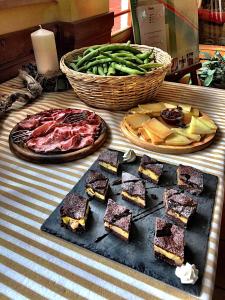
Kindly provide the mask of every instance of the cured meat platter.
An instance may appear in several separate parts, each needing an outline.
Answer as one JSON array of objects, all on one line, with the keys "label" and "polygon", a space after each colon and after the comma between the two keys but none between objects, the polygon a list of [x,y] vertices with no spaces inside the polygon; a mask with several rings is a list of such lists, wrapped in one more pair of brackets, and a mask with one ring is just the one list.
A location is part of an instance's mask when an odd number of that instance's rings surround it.
[{"label": "cured meat platter", "polygon": [[85,110],[66,108],[68,109],[54,109],[43,111],[34,115],[28,116],[17,124],[11,131],[9,137],[9,142],[10,150],[17,156],[22,159],[35,163],[62,163],[82,158],[96,151],[105,141],[107,137],[107,125],[103,119],[93,112]]}]

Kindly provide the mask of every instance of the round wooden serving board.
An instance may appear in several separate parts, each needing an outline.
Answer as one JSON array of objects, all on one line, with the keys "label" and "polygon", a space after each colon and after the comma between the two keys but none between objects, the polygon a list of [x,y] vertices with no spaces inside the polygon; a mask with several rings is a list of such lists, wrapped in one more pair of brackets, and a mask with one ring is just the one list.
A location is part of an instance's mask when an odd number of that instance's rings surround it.
[{"label": "round wooden serving board", "polygon": [[158,144],[158,145],[146,141],[142,138],[129,131],[126,127],[123,120],[122,120],[121,125],[121,130],[124,135],[134,144],[142,148],[156,152],[168,154],[183,154],[192,153],[201,150],[205,148],[211,144],[216,134],[217,133],[215,133],[209,135],[205,135],[205,136],[202,140],[198,142],[194,142],[191,144],[183,146],[162,145]]},{"label": "round wooden serving board", "polygon": [[85,157],[94,152],[104,143],[108,135],[107,136],[108,129],[107,125],[103,119],[101,119],[102,123],[102,128],[100,136],[95,140],[94,144],[84,147],[84,148],[72,151],[57,153],[45,153],[47,154],[36,153],[31,150],[22,144],[15,144],[12,139],[12,134],[19,129],[17,124],[11,131],[9,137],[9,143],[10,149],[15,155],[24,160],[35,163],[41,163],[45,164],[50,163],[63,163],[68,162],[79,159]]}]

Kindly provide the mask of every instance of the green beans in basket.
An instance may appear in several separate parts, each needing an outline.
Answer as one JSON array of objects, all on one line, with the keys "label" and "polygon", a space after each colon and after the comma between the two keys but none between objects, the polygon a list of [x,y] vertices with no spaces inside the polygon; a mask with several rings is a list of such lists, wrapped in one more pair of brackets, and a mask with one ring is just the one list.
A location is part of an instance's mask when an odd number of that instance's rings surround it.
[{"label": "green beans in basket", "polygon": [[[81,67],[76,70],[80,71],[84,71],[92,67],[97,65],[101,65],[108,62],[112,62],[112,59],[110,58],[103,58],[101,59],[97,59],[94,61],[92,61]],[[76,66],[77,68],[77,65]]]},{"label": "green beans in basket", "polygon": [[131,62],[124,59],[124,58],[113,56],[110,54],[103,52],[102,53],[102,54],[109,58],[111,58],[113,62],[114,62],[127,66],[127,67],[135,69],[139,71],[139,75],[141,71],[141,74],[143,74],[147,71],[144,69],[143,69],[137,65]]},{"label": "green beans in basket", "polygon": [[136,75],[143,75],[155,68],[161,67],[163,65],[156,62],[155,55],[153,49],[149,51],[142,52],[136,48],[132,47],[129,42],[125,44],[108,44],[91,46],[84,51],[82,56],[77,57],[68,64],[68,67],[76,71],[95,75],[108,76]]},{"label": "green beans in basket", "polygon": [[142,75],[143,73],[143,72],[136,69],[134,69],[130,68],[125,65],[117,64],[119,63],[114,63],[113,66],[115,69],[127,74],[132,75]]},{"label": "green beans in basket", "polygon": [[113,45],[108,45],[100,47],[84,56],[77,64],[77,69],[80,65],[81,66],[86,62],[100,54],[102,52],[111,51],[122,50],[126,50],[132,52],[130,53],[139,54],[142,52],[138,50],[135,48],[130,47],[132,46],[125,45],[121,44],[123,45],[116,44],[116,45],[111,44]]}]

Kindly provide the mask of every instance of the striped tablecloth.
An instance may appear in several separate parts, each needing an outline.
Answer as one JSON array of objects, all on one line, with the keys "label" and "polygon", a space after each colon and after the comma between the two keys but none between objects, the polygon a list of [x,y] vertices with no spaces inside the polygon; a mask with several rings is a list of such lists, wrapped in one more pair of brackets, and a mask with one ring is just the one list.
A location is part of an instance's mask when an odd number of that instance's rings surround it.
[{"label": "striped tablecloth", "polygon": [[[40,226],[99,155],[99,151],[81,160],[65,164],[39,165],[26,162],[17,158],[10,152],[8,144],[8,136],[11,129],[16,123],[30,114],[55,107],[60,108],[70,107],[77,108],[88,108],[77,99],[72,90],[64,93],[52,93],[44,95],[32,104],[22,109],[11,111],[0,123],[0,294],[0,299],[85,299],[172,299],[193,299],[194,297],[133,270],[69,243],[40,231]],[[223,131],[225,127],[225,92],[220,90],[190,86],[172,83],[164,83],[157,97],[159,100],[184,102],[193,104],[212,117],[220,127],[214,143],[209,148],[197,153],[177,156],[173,155],[159,154],[144,150],[144,152],[157,159],[174,164],[182,163],[193,166],[219,177],[219,182],[209,239],[206,268],[204,275],[201,299],[210,299],[212,295],[216,268],[217,253],[223,200],[224,162],[225,137]],[[111,134],[105,146],[124,151],[130,148],[134,149],[138,154],[143,154],[143,149],[130,144],[120,131],[119,125],[124,113],[95,109],[96,113],[103,117],[110,127]],[[19,84],[19,80],[15,79],[0,86],[0,92],[5,93],[14,91]]]}]

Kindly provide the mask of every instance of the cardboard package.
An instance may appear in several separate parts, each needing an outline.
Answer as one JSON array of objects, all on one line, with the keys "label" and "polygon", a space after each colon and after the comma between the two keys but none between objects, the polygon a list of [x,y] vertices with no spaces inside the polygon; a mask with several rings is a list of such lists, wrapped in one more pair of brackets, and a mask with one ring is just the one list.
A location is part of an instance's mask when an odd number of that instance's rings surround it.
[{"label": "cardboard package", "polygon": [[198,33],[198,4],[196,0],[188,0],[184,1],[178,0],[130,0],[131,8],[134,37],[135,43],[157,47],[168,52],[173,58],[172,73],[190,66],[199,62]]}]

